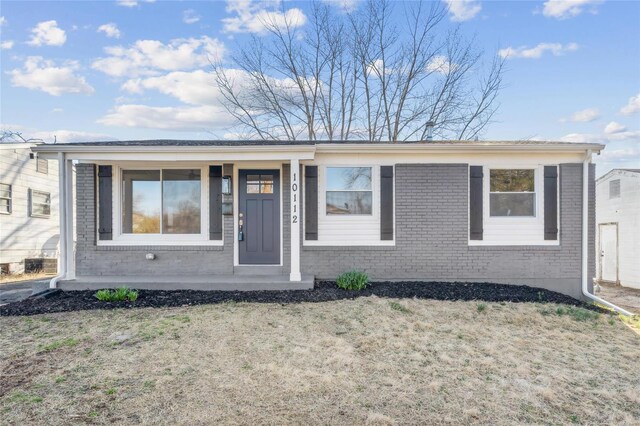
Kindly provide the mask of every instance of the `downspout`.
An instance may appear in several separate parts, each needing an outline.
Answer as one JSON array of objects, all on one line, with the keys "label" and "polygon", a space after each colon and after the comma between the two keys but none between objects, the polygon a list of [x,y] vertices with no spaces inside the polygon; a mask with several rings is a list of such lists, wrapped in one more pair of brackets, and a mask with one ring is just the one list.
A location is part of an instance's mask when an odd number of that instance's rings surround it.
[{"label": "downspout", "polygon": [[53,289],[57,288],[57,283],[67,275],[67,260],[67,243],[66,238],[67,234],[66,229],[66,162],[64,152],[58,152],[58,159],[59,183],[59,195],[58,199],[59,209],[59,263],[59,274],[50,280],[49,288]]},{"label": "downspout", "polygon": [[583,174],[582,187],[583,191],[582,202],[583,202],[582,209],[582,291],[583,295],[597,303],[604,305],[626,316],[633,316],[634,314],[620,307],[590,293],[588,286],[589,282],[588,270],[589,248],[588,240],[589,226],[589,166],[591,162],[592,152],[590,148],[586,153],[583,163]]}]

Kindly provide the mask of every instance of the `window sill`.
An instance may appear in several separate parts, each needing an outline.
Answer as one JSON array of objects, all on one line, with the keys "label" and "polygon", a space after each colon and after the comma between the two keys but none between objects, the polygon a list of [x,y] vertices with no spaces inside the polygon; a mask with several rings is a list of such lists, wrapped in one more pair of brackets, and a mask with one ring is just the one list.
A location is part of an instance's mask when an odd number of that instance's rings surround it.
[{"label": "window sill", "polygon": [[162,245],[152,244],[144,245],[146,244],[130,245],[104,245],[102,240],[95,248],[96,251],[135,251],[158,252],[168,252],[191,251],[224,251],[224,245]]},{"label": "window sill", "polygon": [[182,246],[202,246],[221,247],[225,244],[223,240],[173,240],[169,239],[165,240],[122,240],[117,239],[113,240],[98,240],[97,246],[114,247],[112,246],[131,247],[150,247],[169,246],[174,248]]},{"label": "window sill", "polygon": [[338,251],[345,250],[343,251],[354,250],[395,250],[396,246],[395,241],[377,241],[358,243],[331,242],[319,241],[304,241],[303,246],[303,250],[308,251],[313,251],[334,250]]},{"label": "window sill", "polygon": [[555,251],[562,250],[559,241],[535,242],[524,242],[520,244],[510,244],[487,241],[468,241],[468,251],[534,251],[538,250],[543,251]]},{"label": "window sill", "polygon": [[31,214],[30,217],[36,218],[49,219],[50,217],[50,215],[43,215]]}]

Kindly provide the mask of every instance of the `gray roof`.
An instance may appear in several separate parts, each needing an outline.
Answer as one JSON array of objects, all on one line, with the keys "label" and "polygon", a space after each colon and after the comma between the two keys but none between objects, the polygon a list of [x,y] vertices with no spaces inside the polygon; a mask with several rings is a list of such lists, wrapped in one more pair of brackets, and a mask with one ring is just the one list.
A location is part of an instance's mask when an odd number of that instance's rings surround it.
[{"label": "gray roof", "polygon": [[509,146],[515,145],[536,146],[542,145],[557,146],[571,146],[580,145],[573,142],[547,141],[518,140],[512,141],[479,141],[457,140],[408,141],[400,141],[396,142],[382,141],[354,140],[326,141],[298,140],[294,141],[284,140],[169,140],[158,139],[160,140],[127,140],[66,143],[55,144],[55,146],[168,146],[174,146],[178,147],[183,146],[309,146],[331,144],[337,145],[344,144],[357,144],[404,145],[410,144],[423,145],[433,144],[436,145],[454,145],[485,146],[489,145],[498,146],[502,145]]},{"label": "gray roof", "polygon": [[617,170],[621,170],[629,172],[640,173],[640,169],[623,168]]}]

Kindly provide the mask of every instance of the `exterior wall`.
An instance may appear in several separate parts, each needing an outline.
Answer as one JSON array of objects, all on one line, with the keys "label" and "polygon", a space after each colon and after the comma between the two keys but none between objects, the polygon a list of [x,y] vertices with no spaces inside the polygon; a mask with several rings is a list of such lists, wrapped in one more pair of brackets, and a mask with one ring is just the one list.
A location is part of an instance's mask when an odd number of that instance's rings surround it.
[{"label": "exterior wall", "polygon": [[[582,163],[560,165],[560,246],[468,246],[468,164],[396,164],[396,245],[392,247],[375,247],[303,246],[301,260],[302,270],[321,279],[335,278],[339,273],[352,269],[365,270],[373,280],[419,280],[491,282],[537,286],[568,294],[574,297],[581,297],[581,257]],[[594,193],[592,184],[590,194],[591,221],[593,221]],[[594,276],[594,256],[590,256],[589,272]],[[589,241],[590,251],[593,255],[594,240],[592,231]],[[591,183],[593,183],[595,169],[591,167]]]},{"label": "exterior wall", "polygon": [[[595,230],[596,238],[597,277],[601,278],[600,266],[599,225],[607,223],[618,223],[618,278],[621,286],[640,288],[640,173],[621,170],[614,170],[598,180],[596,184],[596,226]],[[611,199],[609,195],[609,186],[610,180],[620,179],[620,197]]]},{"label": "exterior wall", "polygon": [[[59,231],[58,180],[58,166],[57,161],[48,160],[48,174],[37,172],[36,168],[37,160],[30,158],[31,149],[28,144],[0,146],[0,183],[12,185],[12,211],[10,215],[0,214],[0,264],[10,263],[10,272],[20,273],[24,271],[24,258],[57,258],[58,254]],[[47,218],[31,217],[29,209],[29,188],[51,193],[51,215]]]},{"label": "exterior wall", "polygon": [[[96,246],[96,224],[95,173],[93,164],[78,164],[76,168],[77,187],[76,206],[77,239],[76,244],[76,276],[114,276],[123,275],[140,276],[144,275],[175,276],[186,274],[206,275],[211,274],[233,274],[233,216],[223,216],[223,246]],[[156,255],[156,260],[148,261],[145,257],[148,252]]]}]

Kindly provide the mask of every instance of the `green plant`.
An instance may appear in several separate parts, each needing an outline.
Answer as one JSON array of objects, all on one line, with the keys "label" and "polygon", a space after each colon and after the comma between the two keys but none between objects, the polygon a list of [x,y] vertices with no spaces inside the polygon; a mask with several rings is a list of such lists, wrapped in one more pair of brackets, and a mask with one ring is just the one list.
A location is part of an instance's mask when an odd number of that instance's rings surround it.
[{"label": "green plant", "polygon": [[43,346],[42,349],[43,351],[48,352],[65,346],[69,347],[74,346],[78,344],[78,340],[73,338],[67,338],[67,339],[55,341],[49,344]]},{"label": "green plant", "polygon": [[129,289],[126,287],[121,287],[114,290],[106,289],[100,290],[94,295],[98,300],[108,302],[112,302],[129,301],[133,302],[137,300],[138,296],[138,292],[134,290]]},{"label": "green plant", "polygon": [[478,303],[477,306],[477,311],[480,312],[486,311],[485,310],[487,306],[485,303]]},{"label": "green plant", "polygon": [[407,308],[399,303],[394,301],[388,303],[391,309],[404,313],[410,313],[411,311]]},{"label": "green plant", "polygon": [[337,279],[337,283],[338,287],[347,290],[362,290],[367,287],[368,281],[368,276],[364,272],[356,271],[349,271],[341,274]]}]

